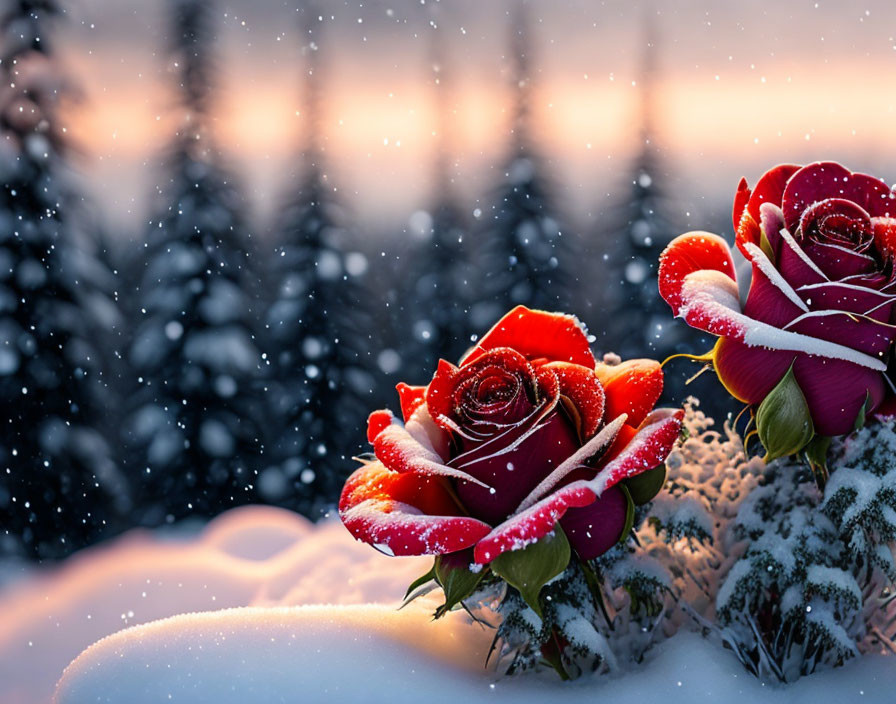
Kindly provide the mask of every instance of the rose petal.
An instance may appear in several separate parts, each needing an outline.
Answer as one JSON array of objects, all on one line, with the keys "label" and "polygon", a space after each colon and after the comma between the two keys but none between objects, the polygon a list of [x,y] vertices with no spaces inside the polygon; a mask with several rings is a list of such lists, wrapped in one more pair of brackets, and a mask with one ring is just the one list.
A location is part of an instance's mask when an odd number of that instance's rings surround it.
[{"label": "rose petal", "polygon": [[[732,210],[732,218],[733,230],[736,234],[739,231],[741,222],[751,195],[751,190],[748,185],[746,178],[741,178],[738,184],[734,199]],[[748,241],[752,241],[750,238]]]},{"label": "rose petal", "polygon": [[396,386],[398,394],[403,418],[406,422],[418,407],[424,403],[426,390],[426,386],[412,386],[400,381]]},{"label": "rose petal", "polygon": [[777,206],[781,206],[786,187],[791,177],[801,169],[800,165],[792,164],[781,164],[770,169],[761,176],[753,189],[746,209],[754,219],[759,221],[761,216],[761,206],[765,203],[770,203]]},{"label": "rose petal", "polygon": [[560,522],[571,546],[582,559],[587,560],[593,559],[605,553],[619,541],[626,524],[628,502],[623,491],[618,487],[612,487],[590,505],[579,508],[569,508]]},{"label": "rose petal", "polygon": [[405,426],[409,434],[425,447],[431,450],[440,458],[449,456],[451,440],[451,435],[434,421],[425,403],[418,407],[407,421]]},{"label": "rose petal", "polygon": [[509,434],[491,446],[491,451],[485,454],[479,453],[472,460],[470,453],[453,459],[450,464],[461,468],[495,490],[460,482],[456,486],[458,496],[471,515],[492,523],[500,522],[513,512],[530,492],[579,448],[578,432],[563,411],[557,411],[520,437]]},{"label": "rose petal", "polygon": [[391,411],[387,409],[382,409],[373,412],[368,416],[367,439],[372,444],[380,433],[394,422],[394,417]]},{"label": "rose petal", "polygon": [[813,262],[786,228],[779,232],[781,240],[777,254],[777,268],[785,279],[793,288],[828,281],[829,277]]},{"label": "rose petal", "polygon": [[519,505],[513,513],[518,513],[525,510],[535,504],[572,472],[580,468],[587,467],[588,462],[612,444],[627,419],[626,414],[617,417],[576,452],[565,460],[533,489]]},{"label": "rose petal", "polygon": [[892,217],[872,217],[872,223],[873,233],[875,241],[875,246],[884,258],[891,261],[896,255],[896,218]]},{"label": "rose petal", "polygon": [[875,290],[883,287],[888,280],[885,276],[879,274],[871,276],[857,277],[851,279],[803,286],[798,289],[799,294],[807,304],[811,311],[845,311],[862,315],[870,315],[877,320],[888,322],[891,318],[892,305],[896,300],[896,294]]},{"label": "rose petal", "polygon": [[743,246],[752,258],[753,272],[750,288],[744,308],[744,313],[750,317],[777,327],[784,325],[808,310],[807,306],[757,245],[747,243]]},{"label": "rose petal", "polygon": [[554,372],[558,381],[560,394],[571,401],[579,417],[583,439],[590,438],[597,430],[604,416],[605,400],[605,392],[593,369],[574,364],[563,362],[551,362],[544,365],[539,369],[548,369]]},{"label": "rose petal", "polygon": [[[760,244],[760,237],[761,207],[764,203],[770,203],[777,206],[781,204],[783,194],[788,178],[801,167],[790,164],[783,164],[775,167],[766,172],[758,181],[752,191],[741,216],[735,225],[736,243],[739,249],[744,250],[744,245],[749,242],[756,245]],[[735,200],[744,198],[740,194],[735,196]]]},{"label": "rose petal", "polygon": [[824,274],[829,279],[839,279],[850,276],[872,272],[878,268],[876,260],[871,256],[862,252],[852,251],[844,247],[828,243],[821,243],[808,240],[803,242],[803,249],[807,255]]},{"label": "rose petal", "polygon": [[614,419],[625,413],[629,425],[638,426],[654,406],[662,393],[664,382],[662,367],[655,359],[633,359],[614,365],[599,363],[595,366],[595,373],[604,389],[606,399],[604,416],[608,419]]},{"label": "rose petal", "polygon": [[747,404],[759,404],[778,383],[787,371],[795,358],[795,353],[758,347],[750,347],[740,341],[729,338],[721,338],[715,347],[713,364],[717,376],[728,392],[736,399]]},{"label": "rose petal", "polygon": [[771,248],[773,254],[776,260],[781,244],[781,230],[785,229],[783,213],[779,206],[769,203],[763,203],[760,208],[760,217],[761,229],[765,234]]},{"label": "rose petal", "polygon": [[787,325],[786,329],[816,338],[833,342],[848,340],[850,347],[871,356],[884,359],[892,344],[896,331],[892,326],[878,322],[873,318],[860,318],[845,312],[844,311],[814,311],[804,314]]},{"label": "rose petal", "polygon": [[584,506],[594,502],[597,497],[584,481],[577,481],[559,490],[523,512],[515,515],[505,521],[495,528],[476,545],[474,555],[476,564],[487,564],[504,552],[521,549],[543,537],[554,530],[558,520],[564,515],[568,508]]},{"label": "rose petal", "polygon": [[591,481],[580,480],[569,484],[554,492],[529,508],[509,518],[478,543],[475,549],[475,561],[479,564],[486,564],[504,552],[521,549],[550,533],[569,508],[587,506],[594,502],[600,492],[607,490],[617,482],[656,466],[665,460],[680,431],[683,411],[659,410],[648,418],[631,443],[631,450],[627,448]]},{"label": "rose petal", "polygon": [[687,276],[682,289],[680,314],[692,326],[722,337],[727,337],[742,341],[749,346],[806,353],[846,361],[880,371],[887,367],[884,362],[847,346],[777,328],[753,319],[740,312],[736,286],[732,280],[718,271],[697,271]]},{"label": "rose petal", "polygon": [[637,475],[654,468],[665,461],[680,434],[684,411],[680,409],[658,409],[651,412],[638,428],[636,434],[623,450],[606,464],[588,484],[597,496],[602,496],[606,490],[623,480]]},{"label": "rose petal", "polygon": [[544,358],[550,361],[564,361],[589,367],[593,366],[594,358],[583,326],[575,316],[529,309],[524,306],[517,306],[502,318],[461,361],[462,366],[472,362],[489,350],[501,347],[510,347],[530,359]]},{"label": "rose petal", "polygon": [[704,270],[715,270],[723,273],[733,281],[736,279],[734,263],[728,245],[720,236],[706,232],[696,231],[681,235],[672,240],[661,254],[658,273],[659,292],[671,307],[674,315],[678,315],[682,305],[681,290],[688,275],[694,272]]},{"label": "rose petal", "polygon": [[804,211],[816,202],[832,198],[841,198],[855,202],[872,216],[896,215],[896,209],[890,189],[883,181],[864,174],[852,173],[841,165],[834,162],[817,162],[805,166],[791,176],[785,188],[781,202],[788,230],[795,232]]},{"label": "rose petal", "polygon": [[467,473],[444,464],[441,457],[435,453],[433,449],[425,446],[404,427],[394,422],[376,436],[374,444],[374,454],[388,469],[398,473],[411,473],[423,476],[441,476],[464,480],[488,488],[486,484]]},{"label": "rose petal", "polygon": [[490,532],[491,526],[471,518],[457,515],[457,507],[442,479],[408,474],[397,474],[388,470],[379,461],[364,465],[351,475],[345,485],[339,503],[339,513],[346,527],[355,538],[375,546],[381,546],[395,555],[443,554],[470,547]]},{"label": "rose petal", "polygon": [[829,436],[845,434],[852,431],[863,404],[870,395],[870,413],[883,401],[886,389],[885,380],[881,373],[849,363],[804,355],[800,355],[794,363],[794,375],[806,399],[817,434]]}]

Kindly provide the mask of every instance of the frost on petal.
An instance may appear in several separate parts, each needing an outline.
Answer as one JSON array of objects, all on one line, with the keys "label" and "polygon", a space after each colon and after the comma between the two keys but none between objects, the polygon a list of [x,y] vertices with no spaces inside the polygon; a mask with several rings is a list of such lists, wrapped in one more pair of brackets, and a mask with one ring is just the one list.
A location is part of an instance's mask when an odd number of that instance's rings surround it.
[{"label": "frost on petal", "polygon": [[807,336],[796,332],[780,329],[753,319],[740,312],[736,286],[732,280],[717,271],[698,271],[689,275],[682,286],[680,315],[692,326],[717,335],[742,341],[749,347],[764,347],[773,350],[785,350],[845,361],[879,371],[886,370],[886,362],[840,344]]},{"label": "frost on petal", "polygon": [[661,464],[665,461],[679,436],[684,415],[684,410],[658,409],[648,415],[628,444],[612,459],[587,484],[599,497],[609,488],[623,480],[640,474]]},{"label": "frost on petal", "polygon": [[523,511],[536,503],[573,471],[588,466],[589,461],[612,444],[627,419],[627,415],[623,414],[616,418],[575,453],[564,461],[532,490],[528,496],[523,500],[517,509],[517,513]]},{"label": "frost on petal", "polygon": [[425,476],[432,475],[461,479],[488,488],[484,483],[464,471],[447,466],[431,447],[427,447],[411,434],[407,428],[393,422],[376,436],[374,444],[374,454],[389,469],[398,473],[411,473]]},{"label": "frost on petal", "polygon": [[590,367],[595,363],[583,324],[575,317],[570,315],[529,309],[524,306],[517,306],[496,323],[462,361],[462,365],[468,364],[492,349],[506,347],[513,349],[530,359],[544,358],[550,361],[563,361]]},{"label": "frost on petal", "polygon": [[490,526],[472,518],[457,515],[458,509],[443,479],[391,472],[378,461],[362,465],[346,482],[339,504],[339,513],[346,527],[355,538],[395,555],[443,554],[470,547],[491,530]]},{"label": "frost on petal", "polygon": [[735,268],[730,249],[724,239],[712,233],[697,231],[681,235],[671,241],[660,256],[658,279],[660,293],[672,309],[674,314],[678,316],[682,303],[681,293],[686,278],[695,272],[706,270],[721,272],[733,281],[736,279]]},{"label": "frost on petal", "polygon": [[495,528],[475,546],[474,560],[478,564],[487,564],[504,552],[523,549],[553,531],[558,520],[564,515],[568,508],[586,506],[596,499],[595,493],[588,487],[587,482],[580,480],[566,486],[521,513],[514,515]]}]

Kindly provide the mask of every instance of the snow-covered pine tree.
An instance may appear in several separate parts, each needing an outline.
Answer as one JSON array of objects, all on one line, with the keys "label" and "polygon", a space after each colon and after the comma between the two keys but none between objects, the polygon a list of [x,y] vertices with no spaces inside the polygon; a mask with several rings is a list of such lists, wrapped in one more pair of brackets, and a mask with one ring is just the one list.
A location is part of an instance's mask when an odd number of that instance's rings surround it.
[{"label": "snow-covered pine tree", "polygon": [[183,123],[174,140],[168,159],[166,182],[158,188],[158,204],[147,228],[144,263],[135,318],[138,322],[128,357],[140,385],[131,397],[131,412],[125,428],[130,470],[139,487],[137,520],[150,525],[190,515],[213,515],[230,506],[256,500],[255,485],[260,463],[259,376],[262,362],[251,328],[252,315],[246,293],[249,237],[243,218],[246,207],[227,170],[222,166],[210,134],[208,110],[214,73],[210,53],[213,5],[209,0],[173,0],[171,62],[177,75]]},{"label": "snow-covered pine tree", "polygon": [[96,342],[100,324],[115,321],[115,309],[102,292],[111,274],[96,255],[92,235],[86,231],[82,199],[73,188],[66,166],[66,147],[57,105],[70,89],[54,60],[51,26],[63,11],[55,0],[17,0],[3,4],[0,14],[0,192],[0,412],[5,428],[0,440],[0,513],[4,515],[0,551],[16,551],[37,558],[58,558],[111,532],[128,506],[127,489],[111,455],[107,442],[94,427],[101,413],[111,412]]},{"label": "snow-covered pine tree", "polygon": [[[692,403],[687,406],[686,426],[690,437],[668,458],[669,489],[655,501],[649,531],[640,536],[647,552],[667,567],[673,576],[673,591],[694,622],[706,633],[732,650],[750,672],[760,677],[790,681],[823,667],[839,665],[859,653],[886,649],[896,653],[896,607],[893,596],[894,565],[891,545],[896,533],[896,469],[890,459],[896,446],[893,421],[876,421],[843,440],[834,441],[829,454],[830,479],[821,493],[807,464],[787,458],[764,465],[761,459],[746,457],[741,440],[727,423],[722,433]],[[681,617],[668,623],[680,627]]]},{"label": "snow-covered pine tree", "polygon": [[483,211],[478,253],[478,292],[472,308],[471,322],[476,330],[485,330],[508,310],[519,304],[546,310],[569,310],[571,288],[574,283],[569,235],[558,219],[544,175],[544,166],[533,147],[531,110],[533,89],[531,71],[532,36],[528,26],[528,7],[524,1],[512,4],[513,19],[510,52],[514,64],[512,79],[514,99],[510,155],[503,170],[503,181],[496,190],[492,205]]},{"label": "snow-covered pine tree", "polygon": [[410,250],[401,280],[404,288],[397,297],[393,326],[400,341],[403,378],[420,383],[426,383],[435,369],[439,358],[457,361],[470,344],[470,336],[474,329],[470,321],[471,283],[472,276],[466,223],[455,191],[450,154],[453,142],[451,138],[452,112],[450,93],[450,73],[447,69],[441,24],[435,13],[438,5],[432,2],[429,6],[431,21],[431,64],[437,144],[435,149],[434,192],[431,208],[427,211],[418,211],[411,216],[409,226],[414,247]]},{"label": "snow-covered pine tree", "polygon": [[278,287],[264,317],[269,355],[273,372],[267,395],[270,419],[271,461],[261,478],[261,492],[268,500],[284,500],[313,518],[335,502],[352,465],[350,457],[361,452],[366,418],[370,410],[374,386],[372,353],[381,347],[370,342],[371,325],[364,282],[368,267],[367,257],[352,248],[352,238],[323,165],[319,39],[322,19],[311,3],[304,8],[305,55],[309,65],[305,87],[306,140],[303,157],[304,171],[276,224],[277,245],[271,267]]}]

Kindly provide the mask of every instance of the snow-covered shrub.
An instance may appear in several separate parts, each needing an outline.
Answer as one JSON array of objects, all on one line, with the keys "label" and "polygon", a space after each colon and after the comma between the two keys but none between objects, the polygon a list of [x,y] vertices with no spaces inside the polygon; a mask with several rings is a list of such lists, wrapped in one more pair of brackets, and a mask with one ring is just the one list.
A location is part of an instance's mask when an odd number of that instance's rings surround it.
[{"label": "snow-covered shrub", "polygon": [[643,554],[632,540],[616,547],[596,560],[584,562],[573,560],[565,572],[543,589],[545,606],[542,620],[513,588],[507,587],[496,609],[502,619],[495,632],[498,655],[508,674],[533,668],[546,661],[559,671],[575,677],[590,672],[615,671],[642,660],[662,632],[659,627],[671,606],[670,577],[658,562]]},{"label": "snow-covered shrub", "polygon": [[789,682],[822,666],[835,666],[863,651],[884,648],[893,650],[896,615],[891,594],[894,571],[890,542],[896,537],[896,477],[894,422],[875,422],[830,446],[828,466],[831,475],[822,493],[808,465],[797,459],[782,459],[766,465],[759,459],[746,457],[741,439],[727,422],[719,432],[692,399],[687,405],[685,427],[690,436],[668,459],[667,491],[656,498],[648,524],[654,533],[641,535],[647,552],[664,565],[672,575],[672,592],[683,608],[663,624],[670,633],[688,619],[732,650],[752,674]]}]

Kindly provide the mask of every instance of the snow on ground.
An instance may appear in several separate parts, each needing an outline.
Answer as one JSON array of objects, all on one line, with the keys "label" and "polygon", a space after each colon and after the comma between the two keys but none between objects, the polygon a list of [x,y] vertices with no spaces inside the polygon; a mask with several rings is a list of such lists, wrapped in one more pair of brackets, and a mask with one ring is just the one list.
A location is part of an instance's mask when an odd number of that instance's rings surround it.
[{"label": "snow on ground", "polygon": [[352,539],[336,519],[315,526],[291,512],[268,507],[244,507],[227,512],[210,523],[201,533],[173,538],[168,534],[134,531],[106,545],[80,552],[55,569],[22,574],[21,568],[12,568],[0,593],[0,703],[5,704],[47,703],[62,670],[88,645],[123,628],[179,614],[243,606],[386,603],[394,606],[411,580],[428,570],[432,561],[419,558],[389,558]]},{"label": "snow on ground", "polygon": [[843,669],[809,677],[787,688],[763,685],[747,674],[730,654],[691,634],[682,634],[659,647],[646,663],[626,676],[560,684],[552,674],[503,679],[483,666],[492,635],[457,612],[434,624],[430,618],[432,603],[415,604],[399,612],[396,607],[407,583],[428,569],[429,560],[388,558],[353,540],[337,521],[314,526],[287,511],[252,506],[227,512],[198,533],[177,538],[137,531],[101,547],[82,552],[51,572],[18,575],[0,591],[0,702],[7,704],[46,704],[65,667],[56,698],[58,704],[167,702],[227,704],[231,702],[482,702],[612,701],[616,704],[661,700],[666,704],[708,702],[885,702],[896,689],[896,662],[888,657],[865,657]]},{"label": "snow on ground", "polygon": [[634,704],[657,701],[666,704],[754,704],[760,702],[816,704],[854,702],[891,702],[896,679],[892,658],[868,657],[846,668],[803,679],[787,688],[765,686],[746,673],[729,652],[718,650],[694,633],[683,634],[665,643],[655,658],[627,676],[562,684],[552,675],[501,679],[481,667],[489,640],[462,623],[430,625],[422,612],[408,614],[383,607],[343,607],[251,608],[179,617],[118,633],[87,650],[64,674],[57,692],[57,704],[112,702],[147,704],[159,702],[238,704],[246,702],[359,703],[420,704],[479,703],[542,704],[546,702]]}]

